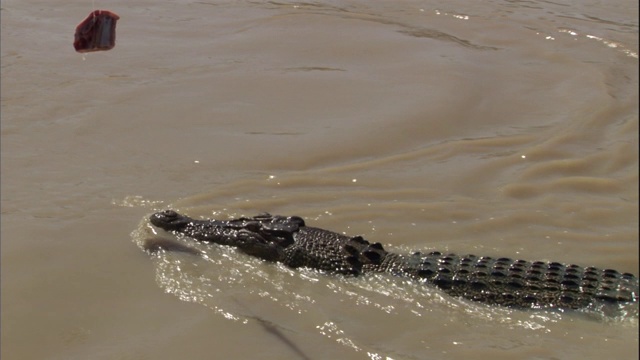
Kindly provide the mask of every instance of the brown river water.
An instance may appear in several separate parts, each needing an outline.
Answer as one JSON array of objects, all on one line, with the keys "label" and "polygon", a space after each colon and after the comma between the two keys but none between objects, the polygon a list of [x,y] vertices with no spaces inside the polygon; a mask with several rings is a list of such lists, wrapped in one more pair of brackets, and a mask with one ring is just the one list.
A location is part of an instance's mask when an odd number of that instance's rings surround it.
[{"label": "brown river water", "polygon": [[[434,250],[591,265],[638,274],[638,2],[629,0],[487,1],[330,1],[308,2],[199,1],[72,1],[8,0],[1,3],[1,204],[1,358],[11,359],[638,359],[638,307],[614,316],[596,311],[509,310],[448,297],[435,289],[384,276],[346,278],[262,262],[225,247],[197,245],[205,256],[178,253],[148,254],[139,248],[147,238],[171,238],[149,226],[148,215],[170,207],[194,217],[226,217],[266,212],[302,216],[308,224],[378,241],[393,251]],[[72,47],[75,26],[97,7],[120,15],[114,50],[80,55]]]}]

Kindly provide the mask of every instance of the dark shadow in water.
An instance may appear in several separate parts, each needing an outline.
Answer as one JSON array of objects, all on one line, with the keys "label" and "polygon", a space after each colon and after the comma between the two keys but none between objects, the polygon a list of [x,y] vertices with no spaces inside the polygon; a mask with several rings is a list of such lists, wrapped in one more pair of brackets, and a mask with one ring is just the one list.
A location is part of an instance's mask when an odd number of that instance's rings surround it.
[{"label": "dark shadow in water", "polygon": [[[144,250],[150,253],[155,253],[159,251],[172,251],[181,252],[193,255],[200,256],[204,253],[198,250],[183,244],[175,240],[163,238],[149,238],[144,240],[143,245]],[[312,359],[308,356],[274,324],[253,314],[249,308],[235,299],[234,299],[237,304],[242,307],[248,316],[247,317],[254,319],[261,325],[266,332],[273,335],[301,358],[301,359],[308,360]]]},{"label": "dark shadow in water", "polygon": [[150,253],[155,253],[159,251],[170,251],[181,252],[199,256],[202,255],[202,252],[198,250],[183,244],[175,240],[163,238],[149,238],[144,240],[143,245],[144,250]]},{"label": "dark shadow in water", "polygon": [[310,360],[311,358],[306,355],[300,348],[272,323],[263,319],[256,317],[253,318],[269,333],[276,337],[294,352],[298,355],[305,360]]},{"label": "dark shadow in water", "polygon": [[499,48],[487,46],[476,45],[468,41],[443,32],[431,29],[419,28],[409,28],[406,30],[400,30],[397,32],[404,34],[420,38],[428,38],[436,40],[448,41],[456,43],[465,47],[471,48],[479,50],[499,50]]},{"label": "dark shadow in water", "polygon": [[268,333],[274,336],[300,357],[301,359],[308,360],[312,359],[300,349],[297,344],[287,337],[276,325],[271,322],[254,315],[248,307],[241,303],[236,299],[233,300],[241,307],[244,308],[247,314],[251,314],[249,317],[257,321],[264,329]]}]

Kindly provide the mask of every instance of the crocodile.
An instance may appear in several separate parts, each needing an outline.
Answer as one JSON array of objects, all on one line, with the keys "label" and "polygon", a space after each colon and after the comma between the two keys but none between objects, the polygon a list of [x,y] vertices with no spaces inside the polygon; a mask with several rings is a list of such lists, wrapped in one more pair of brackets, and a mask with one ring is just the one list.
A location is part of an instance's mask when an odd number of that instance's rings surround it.
[{"label": "crocodile", "polygon": [[301,217],[272,215],[265,213],[252,217],[243,217],[226,220],[201,220],[182,215],[172,210],[165,210],[149,216],[151,224],[166,231],[191,238],[204,243],[213,243],[236,247],[246,254],[272,262],[279,262],[291,268],[307,267],[329,273],[357,276],[368,273],[384,273],[411,278],[436,287],[450,295],[488,304],[516,308],[543,308],[578,309],[599,304],[638,303],[639,280],[636,276],[610,269],[603,269],[546,261],[528,261],[502,257],[498,258],[472,255],[459,255],[434,251],[426,253],[416,252],[406,255],[387,251],[379,242],[370,242],[359,236],[348,236],[320,228],[307,226]]}]

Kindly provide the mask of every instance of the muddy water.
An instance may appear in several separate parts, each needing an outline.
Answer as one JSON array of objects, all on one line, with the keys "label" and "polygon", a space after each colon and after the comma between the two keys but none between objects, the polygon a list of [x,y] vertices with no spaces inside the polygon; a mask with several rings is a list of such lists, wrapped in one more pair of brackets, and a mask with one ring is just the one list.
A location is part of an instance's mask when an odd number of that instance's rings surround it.
[{"label": "muddy water", "polygon": [[167,237],[149,227],[146,218],[157,209],[174,208],[196,217],[251,215],[264,211],[303,216],[309,224],[364,237],[399,251],[436,250],[568,262],[638,273],[638,8],[636,1],[581,2],[495,1],[470,4],[462,1],[191,2],[97,1],[95,5],[121,15],[114,50],[83,56],[72,51],[73,29],[93,8],[90,2],[2,1],[2,123],[2,238],[2,357],[7,359],[344,358],[354,359],[495,358],[638,358],[638,313],[614,318],[595,313],[522,312],[479,306],[391,278],[343,279],[266,264],[224,248],[202,248],[206,256],[167,254],[152,257],[137,248],[148,237]]}]

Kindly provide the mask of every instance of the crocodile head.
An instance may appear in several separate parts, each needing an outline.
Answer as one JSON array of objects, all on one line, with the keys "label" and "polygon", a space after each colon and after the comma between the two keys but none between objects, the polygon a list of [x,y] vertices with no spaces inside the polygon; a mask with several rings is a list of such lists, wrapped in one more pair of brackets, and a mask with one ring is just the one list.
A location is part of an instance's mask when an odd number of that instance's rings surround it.
[{"label": "crocodile head", "polygon": [[269,214],[263,214],[248,218],[244,217],[230,220],[198,220],[179,214],[172,210],[165,210],[154,214],[150,218],[151,224],[166,231],[184,235],[199,241],[215,243],[237,247],[246,253],[266,260],[275,261],[281,260],[285,255],[284,250],[295,242],[294,235],[305,222],[298,217],[273,216]]},{"label": "crocodile head", "polygon": [[150,222],[155,226],[167,231],[179,231],[187,226],[193,219],[183,216],[172,210],[163,210],[165,211],[158,212],[154,214],[150,217]]}]

